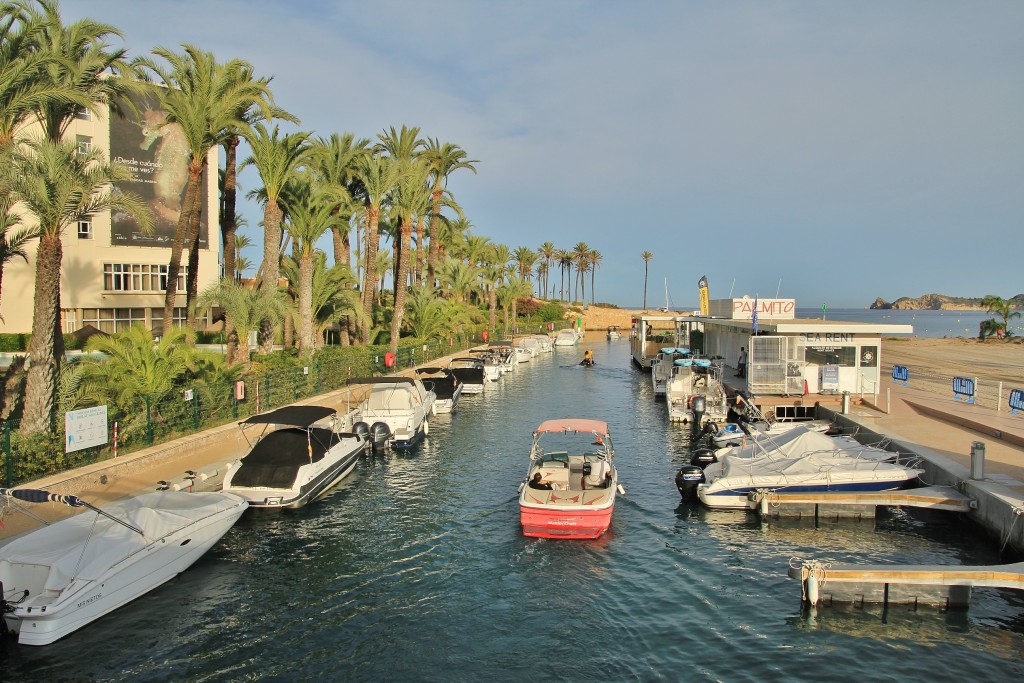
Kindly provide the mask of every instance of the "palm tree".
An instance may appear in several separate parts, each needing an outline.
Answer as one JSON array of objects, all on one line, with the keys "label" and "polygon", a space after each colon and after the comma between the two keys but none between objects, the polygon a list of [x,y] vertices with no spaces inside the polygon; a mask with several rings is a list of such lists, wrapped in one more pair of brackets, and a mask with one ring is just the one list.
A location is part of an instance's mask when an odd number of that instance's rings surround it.
[{"label": "palm tree", "polygon": [[299,349],[302,356],[309,356],[315,349],[314,327],[312,299],[312,289],[314,270],[314,254],[317,242],[332,226],[335,221],[335,205],[327,199],[322,191],[306,182],[298,185],[302,189],[289,202],[289,221],[286,227],[293,241],[295,255],[299,265],[298,300],[299,326]]},{"label": "palm tree", "polygon": [[400,180],[392,198],[393,210],[398,218],[399,238],[396,244],[396,262],[394,282],[394,303],[391,327],[390,352],[396,354],[407,292],[407,281],[410,268],[412,227],[416,216],[423,215],[430,210],[431,200],[430,189],[426,182],[426,170],[424,165],[413,163],[408,166],[406,172]]},{"label": "palm tree", "polygon": [[544,268],[543,286],[544,298],[548,297],[549,287],[548,278],[553,259],[555,258],[556,249],[553,243],[549,241],[541,244],[537,251],[538,257],[544,259],[545,270]]},{"label": "palm tree", "polygon": [[576,293],[584,283],[582,274],[584,270],[580,267],[584,264],[589,264],[588,254],[591,248],[584,242],[578,242],[571,251],[571,258],[572,264],[578,269],[573,292],[575,300],[585,299],[585,290],[582,297],[577,297]]},{"label": "palm tree", "polygon": [[[21,226],[22,217],[19,212],[14,211],[14,198],[9,194],[0,194],[0,292],[2,292],[2,282],[3,272],[9,262],[16,258],[21,258],[28,264],[28,254],[24,247],[36,236],[34,230]],[[0,321],[4,321],[2,315],[0,315]]]},{"label": "palm tree", "polygon": [[[263,182],[263,187],[249,194],[258,198],[264,204],[264,254],[260,269],[262,273],[261,289],[266,293],[276,292],[278,287],[280,257],[284,211],[282,204],[286,187],[290,181],[294,181],[308,157],[308,133],[300,132],[281,135],[277,125],[270,131],[260,122],[253,126],[249,140],[251,155],[240,164],[240,170],[252,165],[256,168]],[[273,329],[266,324],[261,330],[260,348],[262,353],[269,353],[273,340]]]},{"label": "palm tree", "polygon": [[520,278],[526,281],[531,281],[533,267],[539,257],[530,247],[520,246],[514,250],[513,256]]},{"label": "palm tree", "polygon": [[1020,312],[1014,310],[1015,304],[1000,297],[993,295],[987,295],[983,298],[982,305],[986,307],[987,312],[999,316],[1002,320],[1002,327],[1005,338],[1009,339],[1012,335],[1009,326],[1009,321],[1014,318],[1020,318]]},{"label": "palm tree", "polygon": [[644,291],[643,300],[643,310],[647,311],[646,299],[647,293],[648,271],[649,262],[653,257],[653,253],[649,251],[643,251],[641,254],[642,259],[644,260],[645,266]]},{"label": "palm tree", "polygon": [[249,363],[249,338],[252,332],[259,330],[265,321],[279,322],[283,314],[283,305],[278,294],[267,295],[258,288],[254,287],[250,288],[234,282],[220,280],[211,285],[199,295],[195,303],[196,309],[205,310],[217,305],[223,309],[227,324],[235,330],[237,335],[237,343],[234,354],[229,356],[228,364]]},{"label": "palm tree", "polygon": [[591,303],[595,303],[595,297],[594,276],[599,265],[603,259],[602,254],[597,250],[591,250],[588,255],[591,273]]},{"label": "palm tree", "polygon": [[362,335],[364,344],[370,344],[370,337],[374,294],[377,278],[376,263],[379,246],[381,210],[400,176],[398,166],[390,158],[371,155],[361,159],[357,164],[356,174],[360,184],[366,219],[366,246],[363,258],[364,262],[364,272],[361,292],[363,311]]},{"label": "palm tree", "polygon": [[130,435],[145,424],[145,413],[139,410],[140,403],[145,400],[155,405],[175,389],[177,380],[194,368],[197,356],[194,345],[195,332],[190,329],[174,329],[161,336],[159,343],[155,343],[151,331],[141,324],[137,324],[114,335],[97,335],[90,338],[85,349],[90,352],[102,354],[102,358],[88,357],[83,361],[82,382],[85,393],[99,403],[109,403],[127,418],[123,423],[122,432]]},{"label": "palm tree", "polygon": [[456,170],[463,168],[476,172],[474,164],[480,162],[466,159],[467,153],[455,143],[441,143],[435,138],[428,138],[421,155],[427,164],[431,187],[432,209],[430,213],[429,248],[427,258],[427,278],[429,286],[434,284],[435,272],[442,242],[440,235],[441,212],[442,204],[441,200],[446,186],[448,177]]},{"label": "palm tree", "polygon": [[315,335],[315,345],[318,349],[323,343],[325,330],[330,326],[350,318],[360,319],[363,314],[358,294],[354,290],[356,280],[349,266],[342,263],[326,268],[326,254],[319,250],[314,253],[314,265],[311,292],[312,311]]},{"label": "palm tree", "polygon": [[460,327],[472,322],[472,309],[465,304],[437,296],[436,291],[429,287],[423,287],[412,290],[403,320],[406,327],[414,337],[422,339],[444,339],[457,332]]},{"label": "palm tree", "polygon": [[[468,303],[471,299],[473,293],[479,290],[481,283],[480,277],[482,269],[478,266],[469,264],[461,260],[449,257],[442,262],[437,272],[438,279],[445,285],[455,301],[462,303]],[[434,289],[428,286],[423,289]]]},{"label": "palm tree", "polygon": [[60,280],[62,253],[62,234],[65,228],[100,212],[117,210],[132,214],[143,232],[151,231],[152,219],[143,201],[134,193],[110,192],[111,184],[131,178],[130,169],[118,163],[107,163],[99,152],[93,150],[83,153],[75,143],[44,141],[25,142],[14,152],[5,171],[4,182],[25,213],[36,219],[39,242],[36,253],[35,297],[29,354],[32,360],[27,379],[23,427],[29,434],[49,429],[55,408],[55,389],[64,352],[55,341],[61,337],[60,320]]},{"label": "palm tree", "polygon": [[558,262],[561,272],[561,286],[560,299],[568,301],[566,285],[567,276],[571,276],[573,260],[572,252],[564,249],[558,249],[555,253],[555,258]]},{"label": "palm tree", "polygon": [[[243,249],[252,245],[252,241],[249,236],[242,234],[234,233],[233,238],[233,247],[230,251],[232,252],[233,272],[229,274],[231,279],[235,281],[240,281],[243,273],[247,268],[251,266],[251,262],[241,254]],[[240,227],[243,224],[244,218],[238,217],[234,223]],[[225,258],[225,269],[227,261]]]},{"label": "palm tree", "polygon": [[155,48],[152,53],[166,62],[166,67],[146,57],[136,61],[138,67],[152,73],[165,87],[160,89],[162,105],[167,112],[167,122],[181,125],[189,150],[188,180],[182,209],[175,231],[168,268],[163,317],[163,330],[169,330],[173,324],[173,315],[182,250],[188,244],[194,248],[198,235],[202,205],[202,175],[207,163],[208,152],[228,135],[248,125],[244,115],[251,106],[259,108],[267,118],[273,115],[272,99],[266,80],[252,80],[252,66],[238,59],[222,64],[217,62],[212,52],[204,51],[193,45],[185,44],[183,53],[176,53],[164,48]]},{"label": "palm tree", "polygon": [[354,134],[347,132],[341,135],[334,133],[328,138],[319,138],[314,141],[310,150],[311,166],[321,184],[334,189],[336,198],[334,213],[338,219],[331,224],[335,264],[344,264],[351,267],[350,253],[351,249],[347,219],[355,212],[351,199],[354,191],[359,161],[369,154],[369,140],[365,138],[355,139]]}]

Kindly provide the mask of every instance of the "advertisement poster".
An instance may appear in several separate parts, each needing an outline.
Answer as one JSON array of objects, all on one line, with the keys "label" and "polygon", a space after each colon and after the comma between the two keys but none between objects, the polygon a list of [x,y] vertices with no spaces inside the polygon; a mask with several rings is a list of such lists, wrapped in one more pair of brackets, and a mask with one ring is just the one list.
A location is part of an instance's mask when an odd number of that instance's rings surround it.
[{"label": "advertisement poster", "polygon": [[[124,119],[112,114],[110,124],[110,160],[129,166],[133,179],[115,184],[115,190],[135,192],[148,205],[153,216],[154,231],[149,235],[143,235],[133,217],[116,211],[112,215],[111,245],[170,247],[173,239],[184,200],[188,174],[189,149],[183,132],[178,124],[164,124],[165,112],[161,107],[157,95],[133,95],[138,112],[123,104]],[[208,248],[208,217],[205,209],[200,218],[200,248]],[[207,205],[206,169],[204,170],[202,200],[204,210]]]}]

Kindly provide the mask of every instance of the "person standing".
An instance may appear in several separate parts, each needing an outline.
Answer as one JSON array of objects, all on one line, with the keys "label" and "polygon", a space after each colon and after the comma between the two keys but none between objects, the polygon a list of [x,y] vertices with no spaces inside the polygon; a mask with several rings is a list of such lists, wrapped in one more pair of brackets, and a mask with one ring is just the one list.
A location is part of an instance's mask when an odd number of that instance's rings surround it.
[{"label": "person standing", "polygon": [[741,347],[737,364],[737,370],[736,377],[745,378],[746,374],[747,354],[745,348]]}]

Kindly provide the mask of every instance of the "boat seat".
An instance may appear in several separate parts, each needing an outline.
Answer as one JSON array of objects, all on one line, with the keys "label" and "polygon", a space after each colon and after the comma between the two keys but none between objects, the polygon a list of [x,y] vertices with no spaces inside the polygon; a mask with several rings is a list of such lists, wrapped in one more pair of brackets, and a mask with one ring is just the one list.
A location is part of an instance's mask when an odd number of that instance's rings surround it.
[{"label": "boat seat", "polygon": [[585,485],[588,489],[602,486],[606,478],[606,473],[610,471],[610,466],[607,461],[601,460],[591,463],[591,473],[583,477]]}]

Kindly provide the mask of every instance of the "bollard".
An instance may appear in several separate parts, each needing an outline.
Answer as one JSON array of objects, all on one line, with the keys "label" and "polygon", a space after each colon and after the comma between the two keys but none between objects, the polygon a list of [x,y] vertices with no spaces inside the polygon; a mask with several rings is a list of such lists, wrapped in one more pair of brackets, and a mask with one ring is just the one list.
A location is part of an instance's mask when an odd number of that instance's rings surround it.
[{"label": "bollard", "polygon": [[848,414],[850,407],[850,391],[844,391],[842,397],[842,414]]},{"label": "bollard", "polygon": [[980,441],[973,441],[971,447],[971,469],[970,478],[973,480],[982,480],[985,478],[984,473],[985,443]]}]

